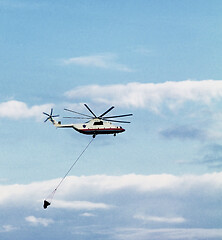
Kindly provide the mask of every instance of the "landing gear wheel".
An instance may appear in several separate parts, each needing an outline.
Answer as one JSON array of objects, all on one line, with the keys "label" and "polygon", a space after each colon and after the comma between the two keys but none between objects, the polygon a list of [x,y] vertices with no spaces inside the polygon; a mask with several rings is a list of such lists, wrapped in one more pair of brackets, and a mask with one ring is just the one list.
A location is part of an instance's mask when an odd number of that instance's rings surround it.
[{"label": "landing gear wheel", "polygon": [[94,134],[93,137],[94,138],[97,136]]}]

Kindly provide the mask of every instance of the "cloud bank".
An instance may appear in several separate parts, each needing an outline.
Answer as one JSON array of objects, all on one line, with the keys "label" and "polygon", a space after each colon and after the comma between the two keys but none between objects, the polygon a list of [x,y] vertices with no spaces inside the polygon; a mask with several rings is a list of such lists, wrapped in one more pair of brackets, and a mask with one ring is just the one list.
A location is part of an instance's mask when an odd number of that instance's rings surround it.
[{"label": "cloud bank", "polygon": [[[168,240],[175,239],[221,239],[222,235],[222,226],[221,219],[222,215],[220,209],[222,193],[222,172],[200,175],[191,175],[177,176],[168,174],[152,175],[140,175],[132,174],[117,176],[98,175],[77,177],[73,176],[68,177],[56,194],[52,203],[46,211],[42,207],[42,200],[52,191],[59,181],[59,179],[54,179],[49,181],[32,183],[24,185],[19,184],[11,185],[0,185],[0,212],[8,218],[0,218],[0,224],[1,234],[6,234],[9,232],[15,236],[20,236],[23,240],[32,239],[33,228],[35,228],[35,232],[54,239],[66,239],[83,237],[83,239],[96,239],[101,238],[118,240],[125,239],[136,239],[141,240],[149,238],[156,239],[164,239]],[[26,231],[26,235],[22,234]]]},{"label": "cloud bank", "polygon": [[110,209],[112,206],[107,205],[109,204],[100,203],[96,203],[85,201],[69,201],[55,200],[55,208],[62,208],[78,210],[88,210],[105,209]]},{"label": "cloud bank", "polygon": [[[132,108],[148,109],[155,112],[159,112],[164,107],[173,110],[178,108],[189,102],[207,105],[215,101],[220,101],[222,98],[222,80],[208,80],[196,81],[186,80],[188,81],[156,83],[143,83],[135,82],[126,84],[106,85],[89,85],[77,87],[69,91],[65,92],[65,96],[70,99],[78,100],[96,103],[100,103],[110,105],[127,108],[131,107]],[[42,112],[47,111],[55,104],[49,103],[41,105],[36,105],[29,107],[27,103],[15,100],[0,103],[0,118],[10,118],[14,119],[27,118],[31,118],[42,119]],[[97,56],[94,64],[101,66],[106,66],[101,56]],[[80,59],[78,61],[87,65],[94,61],[94,57]],[[67,60],[67,64],[71,64],[74,60],[75,63],[77,60],[73,59],[71,60]]]},{"label": "cloud bank", "polygon": [[174,223],[174,224],[178,223],[182,223],[186,221],[183,217],[167,217],[153,216],[139,215],[135,215],[134,218],[142,220],[145,222],[151,222],[168,223]]},{"label": "cloud bank", "polygon": [[159,111],[160,108],[165,105],[170,109],[176,108],[187,102],[191,102],[205,104],[209,104],[215,100],[220,100],[222,97],[222,80],[209,80],[195,81],[187,80],[185,81],[176,82],[152,83],[143,83],[135,82],[126,84],[106,85],[102,86],[98,85],[93,85],[83,86],[77,87],[65,93],[66,97],[73,99],[83,98],[90,99],[94,102],[125,107],[129,107],[142,108],[149,109],[155,111]]},{"label": "cloud bank", "polygon": [[40,225],[44,225],[42,226],[46,227],[50,224],[54,222],[52,219],[42,218],[38,218],[34,216],[29,216],[25,218],[26,221],[32,225],[36,226]]},{"label": "cloud bank", "polygon": [[9,101],[0,103],[0,118],[10,118],[15,119],[28,118],[32,118],[41,119],[42,117],[42,113],[43,111],[47,111],[54,105],[52,104],[34,105],[35,106],[28,107],[26,103],[20,101],[14,100]]},{"label": "cloud bank", "polygon": [[211,239],[214,240],[218,240],[221,238],[222,234],[222,229],[216,229],[192,228],[188,229],[180,228],[174,229],[176,228],[165,228],[157,229],[137,228],[126,228],[122,229],[119,229],[118,233],[117,234],[118,239],[122,240],[127,239],[132,240],[136,239],[145,240],[149,239],[158,240],[164,239],[167,240],[175,240],[175,239],[179,240],[190,239],[190,240],[197,239],[207,240]]},{"label": "cloud bank", "polygon": [[132,72],[133,70],[126,66],[126,65],[118,63],[116,61],[117,56],[114,54],[105,53],[105,54],[94,55],[88,56],[83,56],[66,59],[61,62],[65,65],[77,65],[87,67],[94,67],[104,69],[108,69],[125,72]]},{"label": "cloud bank", "polygon": [[176,138],[180,140],[191,140],[195,139],[204,140],[208,138],[209,138],[206,129],[203,130],[196,127],[188,126],[185,125],[181,126],[176,126],[166,129],[159,131],[160,135],[167,139],[172,139]]}]

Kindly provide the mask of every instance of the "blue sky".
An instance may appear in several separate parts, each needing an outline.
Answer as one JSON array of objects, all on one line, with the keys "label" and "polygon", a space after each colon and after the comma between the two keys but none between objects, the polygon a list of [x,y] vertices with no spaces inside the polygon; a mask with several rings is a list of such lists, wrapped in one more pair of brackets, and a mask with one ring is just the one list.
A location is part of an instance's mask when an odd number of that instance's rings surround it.
[{"label": "blue sky", "polygon": [[[131,239],[143,240],[150,239],[221,239],[222,235],[221,209],[222,173],[222,113],[221,109],[222,97],[221,63],[222,59],[221,43],[222,35],[222,1],[93,1],[10,1],[0,0],[0,72],[0,136],[1,149],[0,162],[0,206],[1,210],[0,231],[0,239],[51,239],[108,239],[112,240]],[[60,187],[51,206],[45,211],[42,207],[42,200],[52,191],[91,138],[69,129],[55,129],[49,122],[44,123],[43,111],[49,112],[52,106],[55,114],[60,114],[62,122],[71,123],[70,119],[62,119],[67,113],[62,110],[66,107],[87,114],[84,103],[88,104],[96,114],[101,114],[114,104],[112,115],[132,113],[131,124],[124,125],[127,131],[117,136],[98,136]]]}]

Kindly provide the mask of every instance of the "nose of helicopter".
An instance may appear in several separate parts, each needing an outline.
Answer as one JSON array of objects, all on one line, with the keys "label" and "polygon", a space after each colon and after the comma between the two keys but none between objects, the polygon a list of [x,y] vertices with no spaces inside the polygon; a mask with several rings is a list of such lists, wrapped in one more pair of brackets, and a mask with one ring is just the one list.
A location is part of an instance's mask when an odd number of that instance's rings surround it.
[{"label": "nose of helicopter", "polygon": [[121,132],[124,132],[125,130],[125,129],[121,127]]}]

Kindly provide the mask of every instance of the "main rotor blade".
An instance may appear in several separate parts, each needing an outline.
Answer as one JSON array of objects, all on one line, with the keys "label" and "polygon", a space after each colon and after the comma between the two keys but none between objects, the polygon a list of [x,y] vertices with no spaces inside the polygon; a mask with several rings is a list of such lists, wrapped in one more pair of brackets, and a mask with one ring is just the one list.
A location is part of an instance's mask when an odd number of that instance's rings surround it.
[{"label": "main rotor blade", "polygon": [[79,119],[92,119],[92,117],[64,117],[62,118],[66,118]]},{"label": "main rotor blade", "polygon": [[91,116],[77,112],[69,109],[64,108],[65,111],[67,111],[77,114],[91,118],[93,117]]},{"label": "main rotor blade", "polygon": [[101,118],[106,114],[111,111],[114,107],[113,105],[111,108],[110,108],[105,112],[98,117]]},{"label": "main rotor blade", "polygon": [[95,118],[97,118],[97,117],[94,113],[87,105],[88,104],[84,104],[86,108],[90,111]]},{"label": "main rotor blade", "polygon": [[111,120],[104,118],[103,119],[103,120],[111,122],[115,122],[124,123],[132,123],[128,121],[121,121],[115,120]]},{"label": "main rotor blade", "polygon": [[123,117],[132,116],[134,114],[126,114],[122,115],[119,115],[106,117],[104,118],[116,118]]}]

